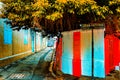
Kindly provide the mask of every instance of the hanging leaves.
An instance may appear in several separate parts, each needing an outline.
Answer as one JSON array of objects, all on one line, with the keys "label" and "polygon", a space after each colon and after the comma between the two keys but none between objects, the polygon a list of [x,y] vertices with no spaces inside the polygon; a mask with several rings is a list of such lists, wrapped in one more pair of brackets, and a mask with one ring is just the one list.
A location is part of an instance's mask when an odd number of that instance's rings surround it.
[{"label": "hanging leaves", "polygon": [[119,15],[120,11],[120,0],[112,0],[109,2],[109,6],[112,6],[112,10],[116,10],[116,11]]},{"label": "hanging leaves", "polygon": [[[92,22],[101,20],[106,18],[106,16],[110,14],[114,14],[115,12],[116,10],[118,16],[120,12],[120,6],[119,8],[120,2],[120,0],[109,0],[105,1],[89,0],[0,0],[1,1],[5,4],[4,9],[2,12],[1,16],[7,18],[8,18],[15,24],[12,26],[16,26],[17,25],[18,27],[27,26],[28,28],[31,27],[39,27],[41,29],[47,27],[46,29],[49,27],[45,26],[46,22],[46,20],[54,22],[61,20],[64,25],[61,26],[66,27],[68,27],[64,24],[67,24],[69,28],[70,27],[72,26],[72,29],[74,29],[73,26],[75,26],[74,24],[82,22],[81,20],[85,20],[83,21],[87,23],[91,21],[93,21]],[[106,2],[110,4],[108,5],[105,3],[102,2]],[[58,30],[58,25],[56,25],[57,27]],[[71,16],[76,15],[73,17]],[[101,4],[102,3],[102,6]],[[115,8],[115,11],[114,10]]]}]

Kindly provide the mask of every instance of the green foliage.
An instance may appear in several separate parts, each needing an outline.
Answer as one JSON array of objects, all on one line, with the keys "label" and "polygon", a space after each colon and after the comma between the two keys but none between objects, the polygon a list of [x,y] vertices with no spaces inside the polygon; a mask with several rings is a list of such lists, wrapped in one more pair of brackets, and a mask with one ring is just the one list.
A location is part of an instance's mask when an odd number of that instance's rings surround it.
[{"label": "green foliage", "polygon": [[10,18],[8,19],[12,20],[13,26],[17,26],[15,25],[22,27],[20,26],[36,27],[40,27],[40,22],[42,18],[43,18],[54,21],[58,20],[63,17],[64,14],[73,14],[77,16],[86,15],[86,14],[90,14],[92,15],[88,15],[93,17],[91,21],[93,21],[97,19],[105,19],[107,15],[112,14],[114,14],[114,10],[112,9],[115,9],[117,13],[120,13],[120,9],[119,4],[120,6],[120,0],[88,0],[1,0],[5,5],[4,10],[1,15],[3,17]]},{"label": "green foliage", "polygon": [[120,0],[111,0],[110,2],[109,0],[109,5],[111,10],[115,13],[120,14]]},{"label": "green foliage", "polygon": [[5,4],[4,9],[4,11],[1,11],[4,13],[0,15],[3,15],[1,16],[7,18],[13,21],[12,22],[13,27],[16,26],[22,27],[23,26],[27,26],[27,27],[32,24],[31,23],[30,20],[33,18],[31,17],[32,13],[31,14],[32,9],[31,2],[30,1],[32,0],[25,0],[27,1],[21,0],[3,0],[4,4]]}]

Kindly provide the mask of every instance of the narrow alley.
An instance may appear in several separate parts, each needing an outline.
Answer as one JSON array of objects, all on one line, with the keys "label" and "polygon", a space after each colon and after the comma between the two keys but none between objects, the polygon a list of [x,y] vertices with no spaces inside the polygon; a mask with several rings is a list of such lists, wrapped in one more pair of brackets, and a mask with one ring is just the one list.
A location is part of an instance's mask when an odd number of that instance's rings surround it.
[{"label": "narrow alley", "polygon": [[0,0],[0,80],[120,80],[120,0]]},{"label": "narrow alley", "polygon": [[15,79],[19,80],[17,79],[24,80],[42,80],[46,77],[40,76],[40,74],[42,72],[38,72],[39,74],[37,74],[36,70],[34,69],[39,68],[42,70],[40,71],[44,70],[48,71],[46,67],[50,67],[49,66],[37,65],[41,62],[38,62],[43,60],[47,62],[45,63],[49,63],[51,59],[50,59],[52,55],[52,50],[49,48],[47,48],[43,50],[42,51],[37,53],[24,58],[14,62],[9,65],[5,66],[7,67],[2,67],[0,68],[0,72],[1,78],[3,78],[5,80],[17,80]]},{"label": "narrow alley", "polygon": [[[52,49],[48,47],[48,48],[45,49],[41,51],[26,57],[16,61],[4,67],[0,67],[0,80],[92,80],[92,78],[90,77],[81,76],[80,78],[65,74],[61,73],[62,74],[56,77],[57,78],[53,77],[53,76],[50,72],[49,70],[51,59],[53,53],[53,49]],[[94,80],[119,80],[120,72],[118,71],[114,71],[109,75],[105,77],[107,78],[103,79],[99,78],[95,78]]]}]

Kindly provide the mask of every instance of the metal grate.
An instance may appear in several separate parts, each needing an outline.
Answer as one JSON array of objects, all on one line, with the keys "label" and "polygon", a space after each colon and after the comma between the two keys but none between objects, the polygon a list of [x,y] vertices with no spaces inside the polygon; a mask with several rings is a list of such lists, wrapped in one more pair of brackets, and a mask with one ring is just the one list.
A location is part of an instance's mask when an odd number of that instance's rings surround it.
[{"label": "metal grate", "polygon": [[17,80],[15,79],[24,80],[29,80],[31,77],[29,73],[14,73],[10,75],[9,79],[12,80]]}]

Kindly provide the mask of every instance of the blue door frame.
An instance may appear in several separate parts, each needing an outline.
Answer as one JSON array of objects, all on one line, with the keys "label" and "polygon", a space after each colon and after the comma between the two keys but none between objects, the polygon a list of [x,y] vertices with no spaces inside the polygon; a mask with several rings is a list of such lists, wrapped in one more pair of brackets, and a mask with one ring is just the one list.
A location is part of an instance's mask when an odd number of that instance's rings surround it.
[{"label": "blue door frame", "polygon": [[31,28],[31,44],[32,52],[35,52],[35,33]]}]

